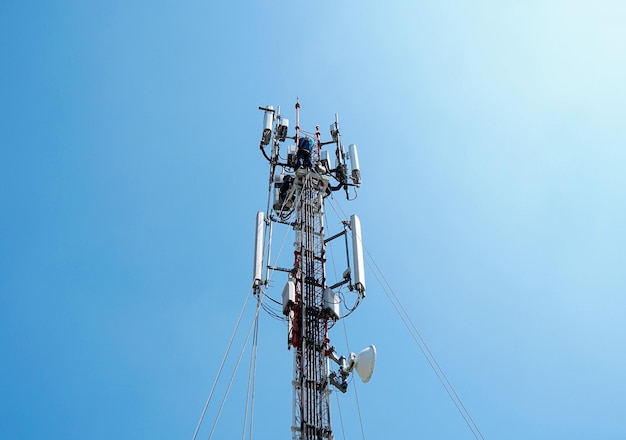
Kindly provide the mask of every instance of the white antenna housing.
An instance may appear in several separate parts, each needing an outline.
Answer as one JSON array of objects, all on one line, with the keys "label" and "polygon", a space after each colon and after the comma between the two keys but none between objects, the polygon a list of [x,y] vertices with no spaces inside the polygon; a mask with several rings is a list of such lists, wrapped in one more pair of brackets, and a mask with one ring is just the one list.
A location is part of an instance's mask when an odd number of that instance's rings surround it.
[{"label": "white antenna housing", "polygon": [[264,240],[264,213],[260,210],[257,214],[256,221],[255,246],[254,255],[253,280],[253,287],[258,288],[262,283],[263,262]]},{"label": "white antenna housing", "polygon": [[333,123],[330,126],[329,130],[332,138],[334,142],[337,142],[339,131],[338,123],[337,121]]},{"label": "white antenna housing", "polygon": [[295,168],[297,159],[297,149],[295,145],[289,145],[287,148],[287,161],[288,165]]},{"label": "white antenna housing", "polygon": [[284,118],[279,116],[276,132],[277,137],[280,142],[284,142],[288,133],[289,121],[287,118]]},{"label": "white antenna housing", "polygon": [[273,205],[273,209],[278,210],[281,206],[280,193],[284,180],[285,176],[284,172],[279,174],[275,175],[274,180],[274,190]]},{"label": "white antenna housing", "polygon": [[349,144],[349,155],[351,170],[351,174],[354,184],[360,185],[361,181],[360,170],[357,148],[356,144]]},{"label": "white antenna housing", "polygon": [[264,145],[268,145],[270,140],[272,131],[272,127],[274,116],[273,106],[267,106],[264,111],[263,132],[261,143]]},{"label": "white antenna housing", "polygon": [[329,315],[332,319],[337,320],[340,318],[340,301],[339,296],[335,294],[333,290],[329,288],[326,288],[323,293],[324,310],[327,311]]},{"label": "white antenna housing", "polygon": [[323,166],[325,171],[329,171],[331,167],[330,163],[331,165],[330,155],[328,151],[324,150],[320,152],[320,165]]},{"label": "white antenna housing", "polygon": [[364,296],[365,296],[365,286],[363,250],[362,241],[360,220],[356,214],[352,214],[351,219],[352,245],[354,269],[354,286],[356,290]]},{"label": "white antenna housing", "polygon": [[295,288],[295,282],[290,278],[286,284],[284,288],[282,293],[283,309],[282,308],[283,314],[288,315],[290,310],[295,302],[296,291]]}]

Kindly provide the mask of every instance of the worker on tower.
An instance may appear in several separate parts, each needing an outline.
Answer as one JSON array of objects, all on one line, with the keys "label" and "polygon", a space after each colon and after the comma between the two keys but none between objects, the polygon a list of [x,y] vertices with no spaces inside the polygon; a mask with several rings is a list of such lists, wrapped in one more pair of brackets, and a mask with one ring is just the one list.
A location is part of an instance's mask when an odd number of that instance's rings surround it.
[{"label": "worker on tower", "polygon": [[311,157],[313,149],[313,139],[307,136],[305,136],[299,139],[297,147],[297,164],[296,169],[304,166],[308,168],[312,168],[313,166],[311,161]]}]

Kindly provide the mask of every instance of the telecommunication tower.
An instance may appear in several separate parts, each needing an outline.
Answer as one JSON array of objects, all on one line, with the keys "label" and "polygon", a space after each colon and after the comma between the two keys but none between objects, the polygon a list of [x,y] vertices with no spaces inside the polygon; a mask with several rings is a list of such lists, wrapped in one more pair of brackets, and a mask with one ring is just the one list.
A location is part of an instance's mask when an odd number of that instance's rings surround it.
[{"label": "telecommunication tower", "polygon": [[[352,353],[347,357],[338,355],[330,344],[329,331],[336,322],[354,311],[366,294],[360,220],[355,214],[342,222],[343,230],[328,236],[325,227],[325,201],[333,192],[343,190],[348,200],[353,199],[361,182],[361,177],[356,144],[350,144],[346,152],[342,143],[337,114],[330,128],[331,140],[322,143],[319,125],[313,133],[301,130],[299,123],[300,103],[295,104],[295,134],[289,136],[289,120],[280,114],[280,106],[275,110],[272,106],[258,107],[264,112],[263,127],[260,149],[270,167],[267,210],[257,212],[253,276],[253,290],[259,300],[269,292],[271,275],[278,271],[286,274],[287,280],[279,300],[282,314],[276,316],[287,322],[287,347],[293,350],[293,395],[292,440],[333,439],[330,409],[330,385],[342,392],[346,392],[350,373],[355,370],[364,382],[370,381],[374,369],[376,350],[373,344],[357,354]],[[272,250],[272,236],[275,228],[290,227],[295,235],[292,265],[288,267],[277,266]],[[347,266],[340,279],[333,282],[326,273],[327,245],[334,240],[344,241]],[[353,297],[349,307],[338,292],[345,287]],[[331,370],[331,361],[337,365],[336,370]],[[285,142],[289,143],[286,150],[280,148]],[[334,149],[334,161],[330,160]]]}]

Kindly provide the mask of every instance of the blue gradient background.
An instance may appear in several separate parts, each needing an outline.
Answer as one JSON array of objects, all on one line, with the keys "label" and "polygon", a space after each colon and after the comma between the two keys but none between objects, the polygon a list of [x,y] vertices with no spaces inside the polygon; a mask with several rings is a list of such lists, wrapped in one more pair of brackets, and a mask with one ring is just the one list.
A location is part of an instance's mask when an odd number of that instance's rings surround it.
[{"label": "blue gradient background", "polygon": [[[361,217],[365,245],[415,323],[482,432],[487,439],[613,439],[626,437],[626,300],[626,200],[624,110],[626,99],[626,5],[616,1],[442,1],[354,2],[64,1],[54,2],[4,0],[0,6],[0,438],[13,439],[191,438],[250,284],[255,212],[265,208],[267,167],[258,150],[262,117],[258,105],[281,105],[284,115],[294,121],[293,104],[300,97],[302,128],[327,127],[338,112],[344,141],[358,144],[364,183],[355,202],[340,204]],[[470,439],[472,435],[371,275],[366,302],[345,324],[352,351],[374,342],[378,349],[377,371],[369,384],[352,383],[333,419],[337,439],[362,437],[354,390],[356,385],[365,438]],[[285,349],[285,327],[263,315],[260,326],[254,437],[290,438],[292,354]],[[240,438],[248,361],[244,358],[213,438]],[[206,439],[226,385],[221,381],[199,436]],[[247,330],[253,310],[247,309],[242,327]],[[229,378],[234,363],[230,359],[223,377]],[[333,340],[345,340],[341,324]]]}]

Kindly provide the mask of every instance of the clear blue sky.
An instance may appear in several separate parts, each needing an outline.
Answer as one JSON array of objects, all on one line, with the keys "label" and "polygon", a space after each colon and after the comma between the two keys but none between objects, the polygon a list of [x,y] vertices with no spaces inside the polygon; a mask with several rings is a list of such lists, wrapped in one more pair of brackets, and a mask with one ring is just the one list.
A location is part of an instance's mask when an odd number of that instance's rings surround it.
[{"label": "clear blue sky", "polygon": [[[626,437],[626,229],[626,108],[626,3],[619,1],[444,1],[364,2],[90,1],[4,1],[0,7],[0,439],[190,439],[250,285],[255,212],[266,207],[267,166],[258,149],[262,117],[258,105],[279,105],[292,121],[296,96],[302,104],[301,125],[310,131],[318,123],[324,132],[338,112],[345,143],[358,143],[364,182],[356,202],[339,201],[346,212],[360,214],[365,245],[402,302],[482,432],[487,439],[613,439]],[[370,276],[366,302],[345,322],[351,350],[375,343],[379,354],[376,373],[368,385],[356,384],[366,438],[469,439],[473,437],[401,323],[379,285]],[[291,352],[286,351],[283,325],[262,315],[254,438],[291,438]],[[216,439],[240,438],[247,361],[245,357],[216,432]],[[353,391],[340,398],[345,438],[361,438]],[[205,439],[217,409],[213,401],[200,437]],[[337,440],[344,438],[337,410],[333,418]],[[345,339],[341,325],[332,338]]]}]

